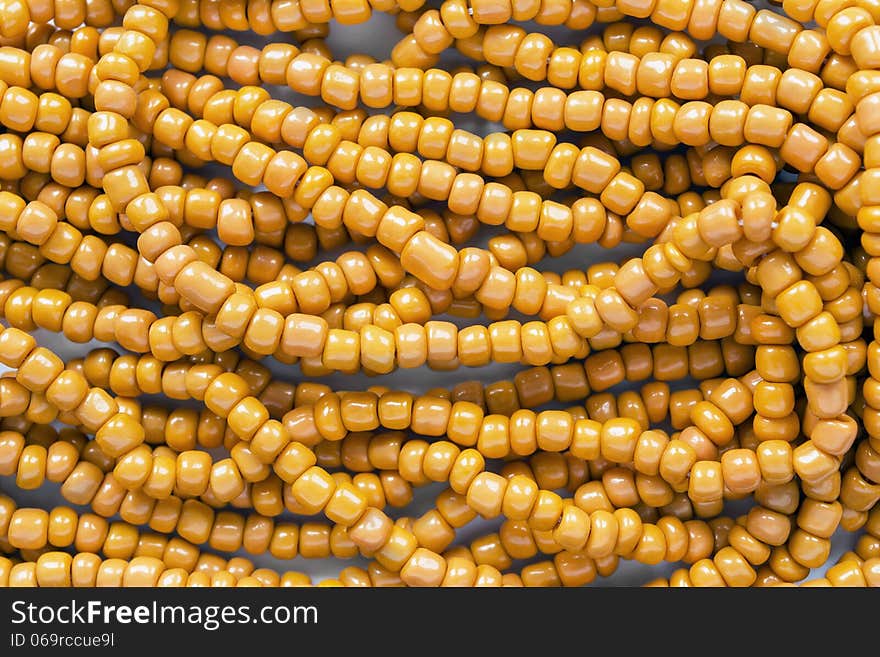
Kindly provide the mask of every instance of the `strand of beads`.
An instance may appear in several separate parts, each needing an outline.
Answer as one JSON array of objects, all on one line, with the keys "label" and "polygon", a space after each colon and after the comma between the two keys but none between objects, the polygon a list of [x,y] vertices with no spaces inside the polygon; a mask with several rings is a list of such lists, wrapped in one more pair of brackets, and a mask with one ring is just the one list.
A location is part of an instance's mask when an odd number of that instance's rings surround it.
[{"label": "strand of beads", "polygon": [[[257,567],[264,557],[357,560],[321,586],[579,586],[612,574],[624,560],[688,565],[651,584],[751,586],[799,582],[828,561],[835,530],[864,531],[852,550],[811,585],[877,585],[880,406],[875,340],[862,337],[880,306],[876,239],[880,15],[874,3],[789,3],[763,10],[741,0],[557,0],[539,3],[446,0],[434,9],[420,1],[142,0],[133,4],[2,0],[0,31],[0,319],[0,364],[0,475],[23,491],[54,483],[73,508],[20,506],[12,493],[0,502],[0,585],[301,586],[312,580],[296,569]],[[344,27],[392,12],[402,36],[383,61],[357,54],[337,60],[327,39],[332,19]],[[449,376],[492,364],[507,364],[506,379],[481,381],[477,370],[447,385],[402,386],[397,370],[423,368]],[[95,340],[111,347],[65,357],[42,345],[38,328],[77,345]],[[575,254],[586,245],[605,256],[553,272],[547,260]],[[575,31],[574,46],[554,43],[541,29],[559,24]],[[456,126],[462,113],[497,125],[481,134]],[[243,45],[222,31],[255,33],[263,45]],[[371,384],[349,386],[333,373],[369,375]],[[425,509],[414,502],[428,484],[440,484]],[[452,49],[467,62],[447,71],[443,63]],[[750,500],[741,515],[726,515],[726,503]],[[324,103],[281,101],[278,89]],[[495,530],[475,530],[470,523],[496,518]],[[625,244],[634,258],[607,253]]]}]

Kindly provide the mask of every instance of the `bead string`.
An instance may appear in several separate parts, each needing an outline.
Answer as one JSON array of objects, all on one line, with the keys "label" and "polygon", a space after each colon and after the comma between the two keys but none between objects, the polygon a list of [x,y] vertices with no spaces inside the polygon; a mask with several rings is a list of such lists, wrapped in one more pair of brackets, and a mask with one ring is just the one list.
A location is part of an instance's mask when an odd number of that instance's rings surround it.
[{"label": "bead string", "polygon": [[[802,6],[760,11],[741,0],[556,2],[518,7],[448,0],[438,9],[395,3],[227,3],[148,0],[126,7],[76,5],[68,17],[29,1],[9,2],[3,37],[26,42],[0,47],[0,147],[4,282],[2,312],[11,327],[0,332],[0,400],[9,421],[1,463],[21,488],[36,487],[51,474],[69,501],[151,524],[161,503],[168,529],[206,544],[226,502],[268,518],[285,512],[326,517],[315,557],[340,551],[376,559],[365,569],[348,569],[327,584],[579,585],[613,572],[620,558],[693,564],[664,583],[748,585],[798,581],[827,560],[834,529],[870,527],[880,492],[872,343],[861,338],[877,304],[871,224],[875,170],[877,31],[873,7]],[[156,538],[136,556],[139,529],[118,527],[112,541],[71,556],[26,527],[48,527],[50,513],[10,504],[5,583],[32,585],[58,582],[270,585],[308,582],[301,573],[277,573],[196,551],[184,569]],[[253,362],[271,355],[307,376],[512,363],[533,367],[512,384],[417,395],[379,385],[367,391],[287,387]],[[374,11],[406,11],[397,22],[404,36],[385,63],[356,58],[336,63],[324,42],[327,22],[362,23]],[[540,272],[533,254],[562,255],[579,242],[611,247],[625,240],[646,245],[640,256],[553,277]],[[100,353],[67,363],[28,334],[37,327],[117,344],[131,354]],[[575,50],[506,23],[535,17],[539,25],[612,24]],[[876,583],[878,556],[870,539],[827,575],[827,583]],[[304,270],[286,262],[288,234],[325,245],[367,244]],[[187,28],[293,32],[301,46],[255,48]],[[392,521],[382,507],[410,502],[413,488],[432,480],[450,486],[422,517]],[[452,110],[502,122],[505,131],[478,137],[433,114]],[[455,530],[478,516],[506,518],[500,532],[454,548]],[[261,85],[282,85],[351,114],[298,108],[273,99]],[[557,369],[570,373],[580,407],[541,411],[561,390],[548,380]],[[206,413],[156,410],[133,399],[145,393],[201,403]],[[704,283],[715,267],[741,273],[749,287],[680,292]],[[450,47],[491,68],[446,72],[435,63]],[[652,418],[644,395],[605,392],[624,381],[646,381],[660,401]],[[234,185],[184,175],[206,161],[230,167]],[[109,286],[137,287],[164,304],[161,317]],[[463,245],[482,224],[505,227],[488,249]],[[747,496],[756,503],[743,518],[722,518],[724,500]],[[490,324],[457,325],[436,316],[454,306],[464,317],[486,316]],[[634,33],[626,15],[686,34]],[[689,376],[703,380],[699,388],[674,392],[654,384]],[[515,557],[540,551],[555,557],[508,573]],[[732,43],[698,53],[692,42],[718,33]],[[175,418],[182,432],[165,444],[147,441]],[[33,430],[57,419],[78,432],[52,435]],[[353,112],[361,102],[370,111],[396,106],[386,121]],[[556,135],[567,128],[590,133],[578,146]],[[792,185],[775,182],[783,166],[800,172]],[[544,85],[535,91],[510,87],[520,77]],[[660,161],[639,159],[638,148],[667,153]],[[62,32],[28,32],[54,18]],[[846,251],[856,229],[865,253]],[[219,461],[196,446],[226,449]],[[675,433],[652,428],[668,415]],[[505,466],[492,462],[511,455],[527,458]],[[293,231],[310,214],[316,228]],[[553,189],[579,196],[558,202]],[[146,75],[172,65],[160,81]],[[237,184],[268,191],[238,193]],[[244,86],[231,92],[221,77]]]}]

